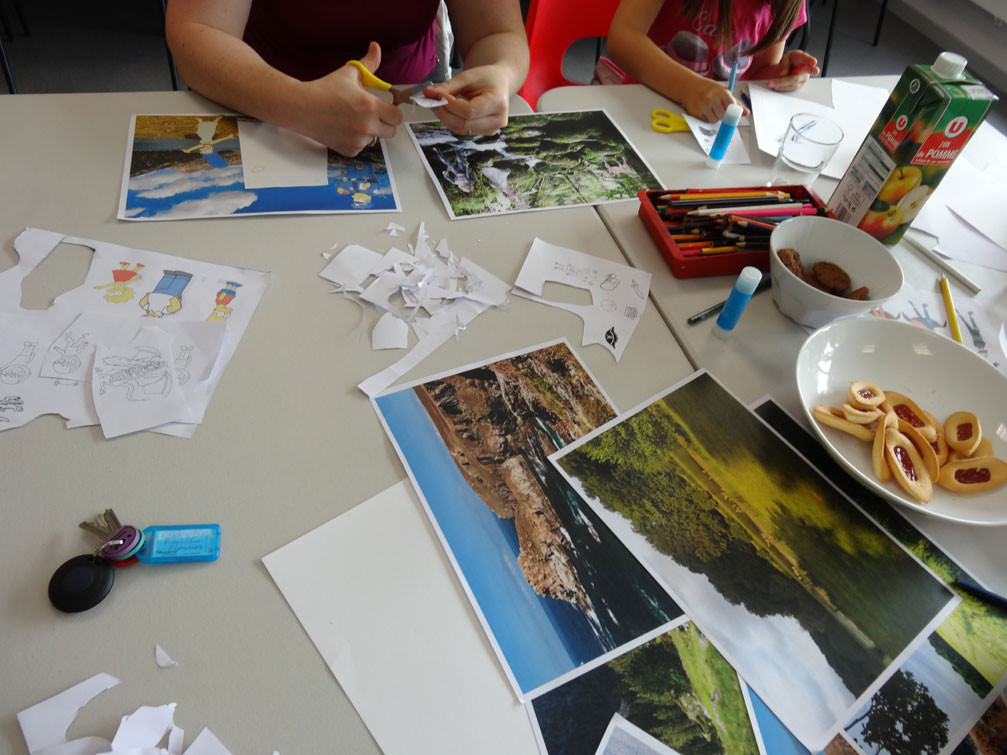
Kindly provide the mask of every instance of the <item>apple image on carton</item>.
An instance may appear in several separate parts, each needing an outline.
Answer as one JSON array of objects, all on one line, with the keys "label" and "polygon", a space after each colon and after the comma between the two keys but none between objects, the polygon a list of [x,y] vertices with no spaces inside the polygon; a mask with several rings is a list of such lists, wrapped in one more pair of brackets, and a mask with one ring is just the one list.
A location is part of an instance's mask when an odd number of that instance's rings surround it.
[{"label": "apple image on carton", "polygon": [[922,181],[922,172],[917,166],[898,166],[889,177],[877,195],[877,199],[881,200],[890,204],[897,204],[900,200],[919,186]]},{"label": "apple image on carton", "polygon": [[921,185],[914,188],[903,196],[898,202],[897,206],[901,211],[903,215],[903,223],[910,223],[916,218],[932,191],[932,187],[925,185]]},{"label": "apple image on carton", "polygon": [[881,239],[893,232],[905,221],[903,211],[899,206],[879,199],[874,202],[858,224],[859,228],[875,238]]}]

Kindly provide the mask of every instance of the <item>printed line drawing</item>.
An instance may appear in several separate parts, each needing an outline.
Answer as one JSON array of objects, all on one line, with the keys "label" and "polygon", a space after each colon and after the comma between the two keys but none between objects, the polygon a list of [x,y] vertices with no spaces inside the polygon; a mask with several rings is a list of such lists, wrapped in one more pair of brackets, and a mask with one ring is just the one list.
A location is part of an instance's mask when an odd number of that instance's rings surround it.
[{"label": "printed line drawing", "polygon": [[193,347],[192,345],[183,345],[179,347],[179,352],[175,359],[174,363],[179,385],[182,386],[186,384],[191,376],[188,370],[189,365],[191,364]]},{"label": "printed line drawing", "polygon": [[126,398],[131,401],[146,401],[155,394],[166,398],[171,392],[172,382],[169,370],[174,369],[156,349],[143,346],[135,348],[135,353],[132,357],[114,356],[103,357],[101,365],[95,364],[95,374],[99,382],[99,395],[104,395],[107,388],[125,388]]},{"label": "printed line drawing", "polygon": [[32,373],[28,365],[34,360],[37,341],[25,341],[20,353],[0,368],[0,381],[8,385],[17,385],[28,379]]},{"label": "printed line drawing", "polygon": [[914,301],[910,301],[909,304],[913,309],[915,313],[915,317],[908,316],[908,313],[902,313],[906,321],[918,324],[930,330],[942,328],[947,326],[947,320],[943,323],[936,320],[930,315],[927,303],[922,303],[922,314]]},{"label": "printed line drawing", "polygon": [[615,273],[609,273],[601,283],[600,288],[606,291],[613,291],[618,288],[621,282]]},{"label": "printed line drawing", "polygon": [[74,372],[83,366],[79,355],[89,344],[88,340],[89,333],[84,333],[74,340],[72,331],[66,331],[63,336],[64,340],[64,346],[54,345],[52,349],[63,356],[53,361],[53,370],[65,375]]}]

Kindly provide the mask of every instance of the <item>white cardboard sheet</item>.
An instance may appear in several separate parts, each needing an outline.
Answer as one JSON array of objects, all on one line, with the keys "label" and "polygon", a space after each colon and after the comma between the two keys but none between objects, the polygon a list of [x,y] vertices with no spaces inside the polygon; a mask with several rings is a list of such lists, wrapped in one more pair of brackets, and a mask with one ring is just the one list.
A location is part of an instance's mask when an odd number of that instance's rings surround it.
[{"label": "white cardboard sheet", "polygon": [[327,185],[327,149],[319,143],[298,133],[261,121],[239,118],[238,127],[244,185],[246,189],[255,189],[279,187],[322,186]]},{"label": "white cardboard sheet", "polygon": [[514,695],[431,530],[409,481],[403,481],[263,558],[263,563],[311,639],[385,754],[409,753],[531,755],[538,751],[529,719]]}]

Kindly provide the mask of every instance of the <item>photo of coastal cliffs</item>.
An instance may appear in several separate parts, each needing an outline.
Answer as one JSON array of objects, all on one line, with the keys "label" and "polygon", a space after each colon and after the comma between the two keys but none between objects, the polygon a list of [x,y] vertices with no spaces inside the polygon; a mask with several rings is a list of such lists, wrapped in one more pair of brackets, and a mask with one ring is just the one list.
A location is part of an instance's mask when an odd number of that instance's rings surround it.
[{"label": "photo of coastal cliffs", "polygon": [[583,497],[641,561],[657,574],[688,615],[789,729],[810,750],[823,748],[960,602],[953,592],[858,508],[707,373],[701,371],[673,389],[551,457]]},{"label": "photo of coastal cliffs", "polygon": [[490,136],[461,136],[453,133],[440,121],[409,124],[410,133],[452,219],[519,212],[558,207],[590,205],[635,198],[639,191],[661,188],[661,184],[644,160],[604,110],[511,115],[508,124]]},{"label": "photo of coastal cliffs", "polygon": [[374,399],[375,406],[520,700],[530,699],[618,654],[618,649],[660,629],[682,615],[678,606],[546,459],[550,454],[615,417],[613,407],[564,341],[424,380]]},{"label": "photo of coastal cliffs", "polygon": [[[882,751],[892,755],[915,755],[924,752],[940,755],[955,752],[980,717],[996,707],[996,701],[1007,676],[1007,610],[961,591],[962,601],[855,715],[845,725],[846,734],[866,752]],[[817,440],[771,400],[763,401],[753,410],[899,542],[955,590],[955,579],[976,580],[901,514],[896,507],[856,481],[832,459]],[[959,754],[998,752],[964,745]],[[973,738],[990,742],[981,725]]]}]

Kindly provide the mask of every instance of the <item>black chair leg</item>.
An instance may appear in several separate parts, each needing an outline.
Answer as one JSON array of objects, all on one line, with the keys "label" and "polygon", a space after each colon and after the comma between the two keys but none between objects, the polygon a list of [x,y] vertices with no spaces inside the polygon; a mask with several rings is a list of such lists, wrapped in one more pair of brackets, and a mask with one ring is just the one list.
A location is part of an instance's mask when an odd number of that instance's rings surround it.
[{"label": "black chair leg", "polygon": [[3,69],[3,71],[10,94],[16,94],[18,93],[4,47],[2,38],[0,38],[0,65]]},{"label": "black chair leg", "polygon": [[25,36],[31,36],[31,31],[29,27],[22,7],[19,0],[11,0],[23,32]]},{"label": "black chair leg", "polygon": [[826,77],[834,34],[839,0],[833,0],[833,5],[827,38],[825,51],[821,67],[821,77]]},{"label": "black chair leg", "polygon": [[[165,47],[173,91],[178,91],[180,87],[176,68],[175,67],[170,49],[165,36]],[[166,18],[166,0],[161,0],[160,4],[162,31],[162,36]]]},{"label": "black chair leg", "polygon": [[888,0],[882,0],[881,7],[878,19],[872,46],[877,47],[879,43],[880,37],[882,31],[883,23],[885,18]]}]

